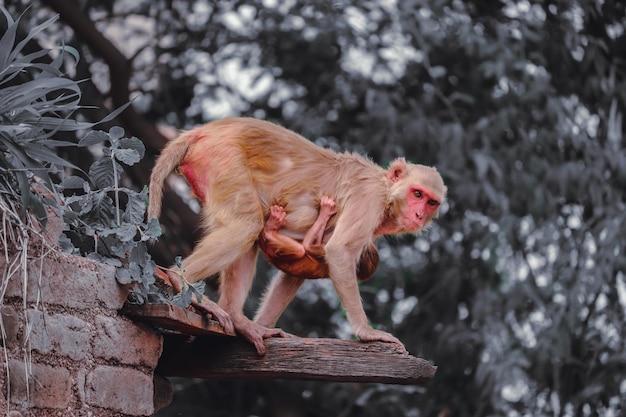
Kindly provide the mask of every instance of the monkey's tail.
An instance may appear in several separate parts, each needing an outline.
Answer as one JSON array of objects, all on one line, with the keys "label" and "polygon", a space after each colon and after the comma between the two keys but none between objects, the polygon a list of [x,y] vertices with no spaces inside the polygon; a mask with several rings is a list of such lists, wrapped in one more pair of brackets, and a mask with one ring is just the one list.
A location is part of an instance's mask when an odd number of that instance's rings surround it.
[{"label": "monkey's tail", "polygon": [[149,203],[147,211],[148,219],[156,218],[160,215],[162,203],[164,181],[171,172],[180,165],[189,147],[189,134],[183,134],[174,140],[168,143],[157,160],[150,177],[149,196]]}]

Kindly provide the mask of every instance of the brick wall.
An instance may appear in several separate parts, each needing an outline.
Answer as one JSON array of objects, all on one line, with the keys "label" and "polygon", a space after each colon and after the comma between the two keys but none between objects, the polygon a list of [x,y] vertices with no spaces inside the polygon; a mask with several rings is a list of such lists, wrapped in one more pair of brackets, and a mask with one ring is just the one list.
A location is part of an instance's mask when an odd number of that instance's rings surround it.
[{"label": "brick wall", "polygon": [[[151,416],[156,410],[155,404],[167,405],[171,400],[172,388],[166,380],[155,378],[153,372],[162,350],[162,336],[149,328],[135,323],[117,313],[126,299],[127,289],[117,284],[114,275],[114,268],[83,258],[52,252],[43,259],[28,260],[28,279],[24,280],[23,274],[15,273],[7,281],[4,297],[0,299],[0,309],[4,337],[0,342],[0,415],[45,417],[52,416]],[[0,270],[7,276],[10,264],[0,255]]]}]

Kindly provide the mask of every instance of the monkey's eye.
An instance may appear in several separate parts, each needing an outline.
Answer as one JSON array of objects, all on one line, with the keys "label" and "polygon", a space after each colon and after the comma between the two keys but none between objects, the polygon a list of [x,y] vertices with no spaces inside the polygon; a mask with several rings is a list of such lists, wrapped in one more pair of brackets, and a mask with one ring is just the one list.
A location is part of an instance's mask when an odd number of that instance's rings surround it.
[{"label": "monkey's eye", "polygon": [[427,203],[429,205],[435,207],[439,205],[440,204],[437,200],[431,199],[429,199]]},{"label": "monkey's eye", "polygon": [[423,194],[421,190],[417,189],[413,191],[414,196],[419,199],[423,197]]}]

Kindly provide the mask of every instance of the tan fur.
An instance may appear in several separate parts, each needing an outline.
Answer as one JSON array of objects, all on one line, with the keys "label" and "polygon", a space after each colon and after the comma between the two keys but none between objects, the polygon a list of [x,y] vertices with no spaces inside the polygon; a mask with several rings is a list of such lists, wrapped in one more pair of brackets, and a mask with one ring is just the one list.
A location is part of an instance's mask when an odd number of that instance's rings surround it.
[{"label": "tan fur", "polygon": [[[257,248],[256,243],[272,204],[283,205],[287,215],[282,233],[301,241],[317,217],[320,198],[324,194],[335,200],[337,212],[327,223],[328,235],[325,248],[329,273],[357,336],[363,340],[381,340],[401,344],[394,336],[371,328],[361,306],[356,277],[357,262],[363,250],[371,245],[375,237],[382,234],[419,232],[437,215],[437,208],[411,198],[412,187],[420,187],[439,204],[445,199],[446,188],[436,169],[408,163],[402,159],[395,160],[387,171],[359,154],[337,153],[317,146],[293,132],[271,123],[249,118],[233,118],[214,122],[186,132],[167,146],[158,160],[151,177],[149,217],[156,217],[160,210],[161,189],[166,176],[178,166],[202,201],[205,234],[192,253],[183,263],[183,275],[193,283],[221,271],[221,292],[219,304],[229,313],[237,330],[254,343],[259,354],[265,353],[263,338],[279,334],[273,329],[268,329],[245,318],[242,309],[254,272]],[[257,321],[266,326],[272,325],[282,311],[284,302],[277,300],[300,287],[285,277],[280,278],[268,293],[257,315]]]},{"label": "tan fur", "polygon": [[162,152],[157,165],[153,169],[150,180],[150,193],[149,204],[147,212],[148,218],[157,218],[160,214],[162,201],[163,185],[166,178],[174,169],[178,167],[180,163],[187,151],[189,143],[187,136],[182,135],[175,140],[169,142]]}]

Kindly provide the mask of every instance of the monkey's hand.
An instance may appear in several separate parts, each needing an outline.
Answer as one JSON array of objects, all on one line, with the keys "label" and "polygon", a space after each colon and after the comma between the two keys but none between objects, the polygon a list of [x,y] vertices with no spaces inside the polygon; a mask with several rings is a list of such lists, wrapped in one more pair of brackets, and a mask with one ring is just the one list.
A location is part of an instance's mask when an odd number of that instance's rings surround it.
[{"label": "monkey's hand", "polygon": [[263,339],[274,337],[291,337],[293,336],[277,328],[270,328],[260,325],[245,318],[234,323],[236,331],[253,344],[257,352],[258,356],[263,356],[268,352]]},{"label": "monkey's hand", "polygon": [[192,306],[197,309],[209,314],[215,318],[226,333],[235,334],[235,328],[231,319],[227,312],[221,308],[214,302],[204,295],[203,295],[200,302],[192,301]]},{"label": "monkey's hand", "polygon": [[394,336],[389,333],[379,330],[374,329],[370,327],[362,328],[355,332],[357,337],[364,342],[375,341],[379,341],[393,344],[400,352],[404,353],[408,353],[402,342]]}]

